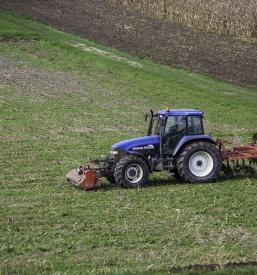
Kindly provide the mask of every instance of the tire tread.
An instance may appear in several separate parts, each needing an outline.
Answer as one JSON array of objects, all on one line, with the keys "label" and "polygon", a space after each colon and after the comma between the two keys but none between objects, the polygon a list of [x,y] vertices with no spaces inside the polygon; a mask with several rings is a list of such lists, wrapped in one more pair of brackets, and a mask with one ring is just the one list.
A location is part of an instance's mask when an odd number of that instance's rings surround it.
[{"label": "tire tread", "polygon": [[123,187],[127,188],[136,187],[126,183],[123,179],[123,170],[126,165],[131,162],[131,163],[134,162],[138,163],[138,162],[144,165],[147,171],[145,178],[145,180],[140,184],[139,185],[140,187],[146,184],[148,180],[149,172],[147,165],[144,160],[140,157],[139,157],[131,155],[130,156],[126,156],[121,159],[116,165],[114,169],[114,176],[116,183],[122,186]]},{"label": "tire tread", "polygon": [[197,150],[198,147],[200,151],[201,150],[204,150],[208,152],[212,151],[212,152],[215,156],[216,159],[214,160],[216,167],[215,166],[216,171],[212,177],[211,179],[207,180],[207,182],[213,181],[217,180],[221,166],[221,159],[219,153],[219,152],[214,144],[208,142],[198,141],[200,142],[196,142],[192,143],[185,147],[181,154],[178,157],[176,163],[176,167],[180,176],[181,177],[183,181],[192,183],[197,182],[206,182],[199,179],[195,176],[190,173],[189,174],[187,170],[185,167],[185,163],[186,159],[190,154],[191,151]]}]

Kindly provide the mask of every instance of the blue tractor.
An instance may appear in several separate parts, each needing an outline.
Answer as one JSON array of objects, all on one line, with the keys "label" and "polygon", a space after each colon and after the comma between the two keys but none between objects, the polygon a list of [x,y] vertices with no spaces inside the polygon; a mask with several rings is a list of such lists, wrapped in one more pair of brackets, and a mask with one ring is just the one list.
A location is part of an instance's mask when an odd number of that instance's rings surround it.
[{"label": "blue tractor", "polygon": [[155,172],[166,171],[174,176],[177,180],[192,183],[200,183],[211,182],[217,179],[222,166],[222,158],[215,142],[210,135],[205,135],[203,125],[203,112],[191,109],[178,109],[174,110],[162,110],[155,114],[151,109],[150,113],[146,114],[146,118],[149,122],[147,136],[125,140],[112,145],[110,153],[107,157],[101,160],[95,161],[93,165],[82,166],[77,170],[67,176],[69,181],[81,187],[82,178],[77,177],[82,174],[86,180],[85,171],[91,171],[95,172],[94,184],[91,182],[92,189],[98,177],[106,177],[110,182],[119,184],[123,187],[128,188],[142,187],[148,183],[149,174]]}]

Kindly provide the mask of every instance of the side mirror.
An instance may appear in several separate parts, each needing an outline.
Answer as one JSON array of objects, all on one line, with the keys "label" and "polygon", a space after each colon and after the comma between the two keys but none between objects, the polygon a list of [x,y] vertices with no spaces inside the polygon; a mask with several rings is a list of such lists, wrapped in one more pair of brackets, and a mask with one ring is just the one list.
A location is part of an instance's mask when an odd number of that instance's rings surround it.
[{"label": "side mirror", "polygon": [[152,117],[154,117],[154,113],[152,109],[151,108],[150,113],[146,113],[145,116],[145,122],[147,122],[149,116]]},{"label": "side mirror", "polygon": [[144,119],[146,123],[148,119],[148,113],[146,113]]}]

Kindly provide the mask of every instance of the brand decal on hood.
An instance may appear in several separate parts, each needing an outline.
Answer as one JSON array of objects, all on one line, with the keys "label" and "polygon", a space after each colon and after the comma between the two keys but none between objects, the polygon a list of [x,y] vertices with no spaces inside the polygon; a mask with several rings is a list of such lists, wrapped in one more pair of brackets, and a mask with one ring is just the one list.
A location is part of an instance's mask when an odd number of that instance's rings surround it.
[{"label": "brand decal on hood", "polygon": [[150,145],[135,147],[133,147],[132,150],[149,150],[150,148],[150,150],[153,149],[154,149],[154,145],[150,144]]}]

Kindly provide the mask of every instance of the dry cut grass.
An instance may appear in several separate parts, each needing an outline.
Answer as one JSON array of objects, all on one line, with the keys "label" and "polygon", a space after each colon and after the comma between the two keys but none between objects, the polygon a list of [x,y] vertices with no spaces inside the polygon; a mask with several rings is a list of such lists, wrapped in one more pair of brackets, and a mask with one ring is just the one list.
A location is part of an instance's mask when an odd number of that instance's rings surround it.
[{"label": "dry cut grass", "polygon": [[126,8],[138,10],[147,15],[169,20],[173,22],[180,23],[197,28],[202,30],[214,32],[227,35],[248,38],[252,38],[257,36],[257,0],[247,0],[243,1],[237,0],[215,0],[217,1],[209,0],[141,0],[137,1],[131,0],[108,0],[111,4],[120,5]]}]

